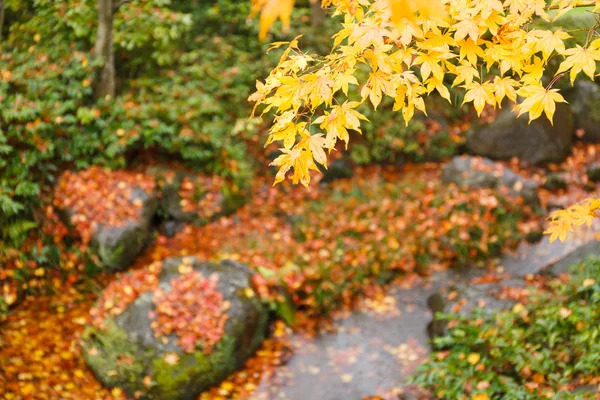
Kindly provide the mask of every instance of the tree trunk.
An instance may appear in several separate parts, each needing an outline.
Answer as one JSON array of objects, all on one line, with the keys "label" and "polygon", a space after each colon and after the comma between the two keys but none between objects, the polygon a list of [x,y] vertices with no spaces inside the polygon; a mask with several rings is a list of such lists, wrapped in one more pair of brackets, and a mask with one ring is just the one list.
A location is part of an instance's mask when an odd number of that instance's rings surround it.
[{"label": "tree trunk", "polygon": [[109,96],[114,99],[116,87],[115,79],[116,79],[113,43],[113,0],[98,0],[98,27],[95,48],[95,57],[103,59],[103,65],[100,72],[100,75],[95,87],[96,98],[105,98]]},{"label": "tree trunk", "polygon": [[2,41],[3,37],[4,22],[5,16],[5,7],[4,0],[0,0],[0,41]]},{"label": "tree trunk", "polygon": [[317,28],[323,26],[325,21],[325,13],[321,5],[321,0],[310,0],[311,10],[311,23],[313,27]]}]

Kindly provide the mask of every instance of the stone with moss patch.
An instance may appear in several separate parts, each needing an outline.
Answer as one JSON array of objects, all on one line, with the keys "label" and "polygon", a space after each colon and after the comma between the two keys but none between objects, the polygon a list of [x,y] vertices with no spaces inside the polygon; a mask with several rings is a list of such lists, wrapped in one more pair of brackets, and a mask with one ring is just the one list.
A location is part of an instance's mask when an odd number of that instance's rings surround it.
[{"label": "stone with moss patch", "polygon": [[156,177],[160,193],[159,214],[164,220],[182,222],[207,223],[219,217],[233,212],[244,203],[245,197],[233,186],[220,177],[199,175],[185,171],[176,171],[165,168],[156,167],[149,172]]},{"label": "stone with moss patch", "polygon": [[[134,218],[130,216],[119,220],[104,220],[92,221],[96,226],[90,240],[90,248],[98,255],[102,269],[112,272],[120,271],[129,267],[147,243],[150,234],[151,224],[157,205],[156,193],[138,186],[126,186],[129,192],[128,207],[132,209],[139,209]],[[75,210],[68,207],[60,210],[61,215],[73,231],[77,231],[71,223],[72,216],[76,214]],[[90,221],[97,205],[90,201],[83,212],[78,211]]]},{"label": "stone with moss patch", "polygon": [[156,290],[142,293],[120,314],[106,317],[100,326],[87,326],[82,340],[84,357],[101,382],[109,387],[120,387],[131,396],[140,399],[186,400],[195,398],[198,394],[221,381],[234,371],[240,368],[261,344],[267,328],[268,315],[261,302],[255,294],[251,284],[252,271],[242,264],[228,260],[217,263],[201,262],[193,257],[181,258],[171,258],[164,261],[160,273],[157,289],[169,293],[175,278],[180,278],[186,270],[206,276],[218,276],[217,289],[229,305],[223,335],[210,351],[203,349],[202,341],[197,342],[195,350],[186,352],[178,344],[179,339],[175,333],[165,336],[157,337],[152,326],[153,318],[157,311]]}]

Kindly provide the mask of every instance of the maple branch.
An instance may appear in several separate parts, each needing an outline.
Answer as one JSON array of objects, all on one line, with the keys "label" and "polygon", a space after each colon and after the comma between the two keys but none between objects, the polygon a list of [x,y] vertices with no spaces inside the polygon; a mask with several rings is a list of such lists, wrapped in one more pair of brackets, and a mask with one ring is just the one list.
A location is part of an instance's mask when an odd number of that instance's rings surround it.
[{"label": "maple branch", "polygon": [[565,75],[566,75],[566,72],[563,72],[563,73],[556,75],[546,87],[546,88],[544,89],[549,90],[557,80],[561,78]]},{"label": "maple branch", "polygon": [[122,6],[130,2],[132,0],[120,0],[120,1],[114,4],[113,9],[113,14],[115,14],[120,8]]},{"label": "maple branch", "polygon": [[[595,1],[593,2],[585,3],[572,6],[572,8],[583,8],[594,7],[595,5]],[[546,10],[556,10],[560,8],[558,4],[554,5],[552,5],[546,8]]]}]

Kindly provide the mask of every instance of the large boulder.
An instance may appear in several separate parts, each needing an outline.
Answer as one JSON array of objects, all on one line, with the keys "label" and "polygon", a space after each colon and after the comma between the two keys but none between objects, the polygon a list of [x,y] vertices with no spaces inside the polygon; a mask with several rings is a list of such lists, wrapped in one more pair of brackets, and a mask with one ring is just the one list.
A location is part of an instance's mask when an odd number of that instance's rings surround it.
[{"label": "large boulder", "polygon": [[567,97],[573,111],[575,128],[583,130],[582,141],[596,143],[600,143],[600,86],[592,81],[586,80],[578,80],[575,87]]},{"label": "large boulder", "polygon": [[521,197],[524,203],[530,205],[535,206],[539,204],[538,189],[538,183],[524,178],[505,167],[501,164],[486,158],[469,156],[457,156],[444,165],[442,172],[442,183],[453,183],[459,186],[471,188],[494,188],[513,197]]},{"label": "large boulder", "polygon": [[558,103],[556,109],[553,120],[554,126],[543,116],[529,123],[527,113],[518,118],[516,114],[508,108],[500,112],[494,122],[477,126],[467,133],[467,147],[473,154],[488,157],[494,159],[509,159],[515,157],[532,164],[538,164],[546,162],[560,162],[571,152],[574,129],[573,120],[569,105],[562,103]]},{"label": "large boulder", "polygon": [[244,196],[234,190],[234,186],[227,183],[222,177],[197,174],[182,170],[177,171],[162,167],[155,167],[148,172],[156,179],[159,192],[159,214],[163,219],[181,222],[207,223],[225,214],[235,211],[243,202]]},{"label": "large boulder", "polygon": [[202,262],[194,257],[171,258],[125,275],[107,287],[91,312],[92,323],[86,327],[82,340],[84,358],[101,382],[109,387],[120,387],[134,399],[194,400],[201,392],[218,383],[244,364],[262,342],[268,325],[268,315],[252,286],[253,273],[247,266],[228,260],[218,263]]},{"label": "large boulder", "polygon": [[62,175],[55,188],[55,205],[74,235],[80,237],[85,245],[89,245],[98,256],[102,268],[111,271],[123,270],[130,265],[144,247],[149,237],[151,221],[157,207],[157,198],[154,181],[145,175],[124,171],[112,171],[96,167],[77,172],[67,172]]}]

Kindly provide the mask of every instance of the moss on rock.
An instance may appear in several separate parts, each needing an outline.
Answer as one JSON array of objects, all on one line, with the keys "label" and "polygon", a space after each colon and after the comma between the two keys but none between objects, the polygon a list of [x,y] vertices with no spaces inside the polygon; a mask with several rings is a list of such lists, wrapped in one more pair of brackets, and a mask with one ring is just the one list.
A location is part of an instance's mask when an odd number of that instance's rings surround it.
[{"label": "moss on rock", "polygon": [[192,257],[167,259],[163,265],[157,289],[167,291],[175,288],[174,278],[182,277],[179,266],[184,265],[206,276],[218,274],[218,289],[231,306],[227,311],[228,317],[223,335],[210,351],[204,351],[201,341],[197,342],[196,349],[185,351],[179,346],[178,337],[174,334],[156,337],[151,324],[154,319],[149,315],[157,313],[155,291],[146,291],[139,294],[135,301],[117,315],[106,316],[94,325],[87,327],[82,338],[85,360],[102,383],[109,387],[120,387],[129,395],[137,399],[192,400],[203,391],[225,379],[232,372],[242,367],[244,363],[259,347],[267,330],[268,315],[259,298],[255,296],[250,284],[252,272],[244,265],[231,261],[224,261],[218,264],[201,262]]},{"label": "moss on rock", "polygon": [[86,361],[97,377],[104,385],[110,387],[121,386],[131,393],[137,391],[139,385],[138,381],[140,376],[144,376],[146,365],[145,359],[150,353],[144,354],[137,345],[129,340],[126,332],[117,326],[113,320],[107,319],[104,329],[98,329],[90,326],[86,327],[83,336],[83,354]]},{"label": "moss on rock", "polygon": [[150,375],[155,383],[148,393],[148,398],[157,399],[191,399],[196,396],[189,397],[189,393],[199,393],[207,389],[214,384],[223,380],[232,372],[240,367],[236,359],[235,348],[235,339],[226,335],[210,354],[205,354],[201,349],[189,354],[183,354],[177,365],[168,364],[163,357],[156,357],[151,360],[152,371]]}]

